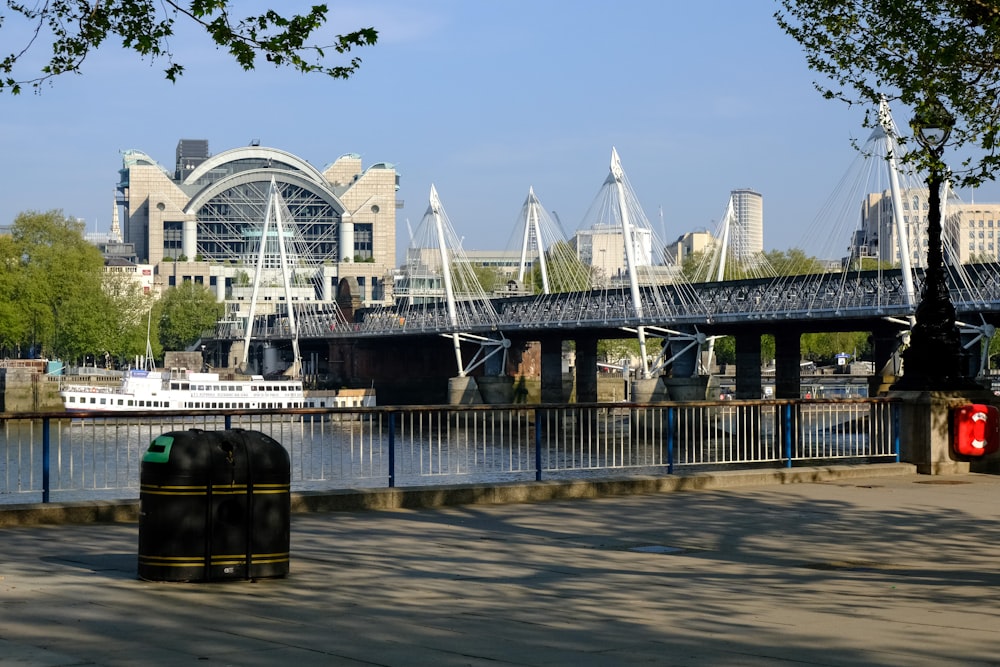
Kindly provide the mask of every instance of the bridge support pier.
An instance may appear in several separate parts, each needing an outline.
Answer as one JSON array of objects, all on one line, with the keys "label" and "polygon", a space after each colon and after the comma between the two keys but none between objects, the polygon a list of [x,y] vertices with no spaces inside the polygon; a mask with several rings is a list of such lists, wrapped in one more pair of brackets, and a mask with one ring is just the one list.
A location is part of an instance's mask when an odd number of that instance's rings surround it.
[{"label": "bridge support pier", "polygon": [[470,376],[457,376],[449,379],[448,386],[448,397],[449,405],[478,405],[483,403],[483,402],[476,379]]},{"label": "bridge support pier", "polygon": [[575,339],[576,347],[576,399],[578,403],[594,403],[598,401],[597,361],[597,335],[581,335]]},{"label": "bridge support pier", "polygon": [[784,399],[798,399],[801,395],[801,332],[793,330],[789,331],[783,330],[774,334],[776,351],[775,386],[775,398]]},{"label": "bridge support pier", "polygon": [[632,401],[638,403],[646,403],[663,402],[668,400],[667,391],[663,380],[660,376],[653,378],[638,378],[632,381],[631,389]]},{"label": "bridge support pier", "polygon": [[762,394],[761,357],[761,343],[759,331],[752,330],[746,333],[737,334],[735,338],[736,378],[734,399],[760,399]]},{"label": "bridge support pier", "polygon": [[478,389],[484,403],[488,405],[507,405],[514,403],[514,382],[512,377],[508,375],[487,375],[477,378]]},{"label": "bridge support pier", "polygon": [[686,401],[700,401],[719,398],[719,383],[717,377],[706,375],[700,375],[692,377],[672,377],[663,379],[666,394],[671,401],[681,402]]},{"label": "bridge support pier", "polygon": [[543,338],[540,342],[541,349],[540,358],[540,373],[541,377],[540,398],[540,403],[563,403],[568,402],[570,393],[564,390],[562,367],[562,338],[550,337]]}]

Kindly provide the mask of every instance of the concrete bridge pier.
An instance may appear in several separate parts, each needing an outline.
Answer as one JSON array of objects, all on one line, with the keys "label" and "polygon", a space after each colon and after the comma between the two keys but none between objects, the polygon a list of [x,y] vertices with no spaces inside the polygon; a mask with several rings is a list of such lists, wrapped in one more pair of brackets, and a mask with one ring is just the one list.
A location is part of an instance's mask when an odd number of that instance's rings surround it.
[{"label": "concrete bridge pier", "polygon": [[[680,354],[672,361],[671,376],[663,378],[666,395],[671,401],[702,401],[708,398],[718,398],[717,381],[713,383],[714,378],[708,375],[699,375],[699,358],[702,351],[698,345],[691,345],[691,338],[671,338],[668,343],[671,355]],[[678,329],[692,336],[697,335],[697,328],[692,327],[681,327]]]},{"label": "concrete bridge pier", "polygon": [[774,334],[776,354],[775,363],[775,398],[784,399],[796,399],[801,397],[801,331],[784,329]]},{"label": "concrete bridge pier", "polygon": [[540,340],[540,403],[569,403],[571,392],[571,385],[568,392],[565,386],[562,368],[563,364],[562,351],[562,338],[557,336],[546,336]]},{"label": "concrete bridge pier", "polygon": [[585,334],[575,337],[576,351],[576,399],[578,403],[594,403],[598,401],[597,347],[598,339],[596,334]]},{"label": "concrete bridge pier", "polygon": [[[497,353],[486,358],[484,362],[484,374],[477,379],[480,394],[484,403],[488,405],[505,405],[514,403],[514,378],[507,374],[507,370],[504,366],[505,355]],[[503,343],[502,338],[498,333],[490,336],[490,338],[497,341],[498,346]]]},{"label": "concrete bridge pier", "polygon": [[762,394],[761,357],[761,333],[754,328],[749,331],[738,333],[735,338],[736,374],[734,399],[760,399]]},{"label": "concrete bridge pier", "polygon": [[448,401],[449,405],[478,405],[483,403],[478,384],[475,378],[471,376],[458,376],[449,378],[448,385]]},{"label": "concrete bridge pier", "polygon": [[658,376],[653,378],[638,378],[632,381],[631,388],[632,401],[636,403],[647,403],[664,402],[668,400],[668,393],[663,378]]}]

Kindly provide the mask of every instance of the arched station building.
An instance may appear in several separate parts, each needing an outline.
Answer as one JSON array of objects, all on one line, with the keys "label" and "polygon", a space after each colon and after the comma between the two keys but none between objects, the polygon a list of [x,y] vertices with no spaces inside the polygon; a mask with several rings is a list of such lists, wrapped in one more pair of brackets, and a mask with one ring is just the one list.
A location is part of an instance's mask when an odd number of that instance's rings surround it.
[{"label": "arched station building", "polygon": [[300,260],[322,268],[322,286],[317,289],[316,300],[334,301],[340,279],[356,279],[362,303],[369,304],[390,301],[394,263],[398,176],[392,164],[377,163],[363,169],[360,155],[346,153],[322,171],[289,152],[253,144],[210,156],[207,140],[183,140],[177,144],[175,169],[172,173],[146,154],[135,150],[125,151],[116,196],[116,211],[123,242],[133,245],[140,262],[154,265],[154,284],[161,289],[189,280],[210,286],[221,300],[230,300],[233,286],[254,262],[249,256],[255,225],[258,229],[264,219],[269,186],[273,177],[307,248]]}]

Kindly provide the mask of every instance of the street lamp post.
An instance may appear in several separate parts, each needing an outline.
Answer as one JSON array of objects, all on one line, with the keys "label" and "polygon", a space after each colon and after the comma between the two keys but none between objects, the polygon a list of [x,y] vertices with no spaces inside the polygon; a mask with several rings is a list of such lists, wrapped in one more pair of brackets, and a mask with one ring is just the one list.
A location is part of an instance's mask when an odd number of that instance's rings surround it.
[{"label": "street lamp post", "polygon": [[930,104],[912,120],[915,138],[926,153],[928,168],[928,242],[927,261],[920,301],[917,307],[909,346],[903,353],[903,377],[893,387],[902,390],[955,390],[979,388],[961,372],[961,343],[956,324],[956,313],[950,298],[942,251],[941,188],[945,178],[945,168],[941,159],[954,119],[942,106]]}]

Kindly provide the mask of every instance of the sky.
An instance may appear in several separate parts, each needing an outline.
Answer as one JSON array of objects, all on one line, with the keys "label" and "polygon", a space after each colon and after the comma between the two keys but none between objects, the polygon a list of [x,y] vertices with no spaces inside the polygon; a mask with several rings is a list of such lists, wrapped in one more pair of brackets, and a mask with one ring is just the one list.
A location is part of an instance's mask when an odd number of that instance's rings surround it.
[{"label": "sky", "polygon": [[[608,174],[612,148],[616,148],[628,178],[650,222],[665,241],[687,232],[716,227],[733,189],[752,188],[764,196],[764,249],[811,248],[805,230],[857,156],[850,140],[867,138],[862,110],[821,98],[800,46],[778,28],[773,17],[778,3],[759,0],[616,0],[334,0],[327,29],[331,35],[373,25],[379,32],[378,44],[360,50],[361,68],[349,81],[301,74],[262,63],[248,73],[190,26],[170,41],[175,57],[187,70],[175,84],[163,78],[166,61],[146,60],[110,41],[87,59],[81,75],[60,77],[39,93],[0,94],[1,225],[10,224],[20,212],[57,210],[85,220],[89,231],[109,231],[122,150],[140,149],[172,171],[178,139],[207,139],[212,154],[256,142],[296,154],[322,169],[347,152],[361,154],[364,168],[378,162],[394,163],[400,176],[397,255],[424,215],[432,183],[466,250],[506,249],[530,187],[571,236],[582,222]],[[4,50],[28,37],[9,22],[2,30]],[[1000,201],[1000,191],[992,184],[975,196],[978,201]],[[287,1],[274,5],[282,10],[312,4]],[[267,3],[240,1],[250,9]]]}]

